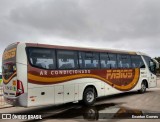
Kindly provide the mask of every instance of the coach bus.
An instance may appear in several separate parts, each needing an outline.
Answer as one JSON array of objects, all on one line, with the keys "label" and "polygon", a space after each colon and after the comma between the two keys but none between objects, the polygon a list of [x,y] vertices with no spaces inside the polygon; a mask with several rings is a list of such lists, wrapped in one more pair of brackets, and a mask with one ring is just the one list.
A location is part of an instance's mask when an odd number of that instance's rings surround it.
[{"label": "coach bus", "polygon": [[2,69],[4,96],[6,102],[15,106],[25,106],[25,107],[42,105],[57,104],[61,104],[69,102],[75,102],[82,101],[86,105],[92,105],[98,97],[110,95],[125,92],[134,91],[138,91],[142,93],[146,92],[146,88],[156,87],[157,83],[156,78],[156,70],[159,66],[156,60],[150,57],[143,53],[137,52],[101,49],[86,48],[63,46],[47,45],[43,44],[31,43],[21,43],[17,42],[8,46],[5,50],[3,54],[2,65]]}]

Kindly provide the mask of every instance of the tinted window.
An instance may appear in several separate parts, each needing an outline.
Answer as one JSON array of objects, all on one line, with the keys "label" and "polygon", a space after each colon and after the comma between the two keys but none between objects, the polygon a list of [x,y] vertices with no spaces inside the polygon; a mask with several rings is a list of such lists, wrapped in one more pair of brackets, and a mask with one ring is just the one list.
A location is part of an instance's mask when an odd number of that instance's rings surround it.
[{"label": "tinted window", "polygon": [[141,57],[142,56],[140,56],[134,55],[136,56],[131,56],[132,64],[132,68],[145,68],[144,62],[143,61]]},{"label": "tinted window", "polygon": [[99,68],[99,57],[98,53],[90,52],[79,52],[79,60],[80,68]]},{"label": "tinted window", "polygon": [[75,51],[70,51],[62,50],[58,50],[57,52],[58,68],[61,69],[73,69],[78,67],[77,52]]},{"label": "tinted window", "polygon": [[37,68],[50,69],[55,69],[56,64],[55,61],[55,51],[51,49],[37,48],[29,48],[28,50],[29,60],[32,66],[39,67]]},{"label": "tinted window", "polygon": [[2,69],[3,73],[2,71],[3,74],[3,77],[6,79],[10,78],[16,71],[16,64],[11,62],[10,62],[3,64]]},{"label": "tinted window", "polygon": [[116,54],[110,54],[109,52],[108,57],[109,55],[109,60],[107,64],[110,65],[111,68],[117,68],[117,58]]},{"label": "tinted window", "polygon": [[143,56],[146,62],[148,67],[149,67],[149,69],[152,73],[156,73],[156,66],[155,62],[150,58],[152,57],[144,56]]},{"label": "tinted window", "polygon": [[118,54],[117,56],[117,60],[118,68],[131,68],[131,60],[129,55],[122,54]]},{"label": "tinted window", "polygon": [[2,79],[2,75],[0,75],[0,79]]},{"label": "tinted window", "polygon": [[149,68],[152,73],[156,74],[156,64],[151,58],[150,67]]},{"label": "tinted window", "polygon": [[146,62],[148,67],[150,66],[150,64],[151,58],[147,56],[143,56]]},{"label": "tinted window", "polygon": [[109,55],[106,53],[100,53],[100,60],[101,68],[111,68],[110,60],[109,59]]}]

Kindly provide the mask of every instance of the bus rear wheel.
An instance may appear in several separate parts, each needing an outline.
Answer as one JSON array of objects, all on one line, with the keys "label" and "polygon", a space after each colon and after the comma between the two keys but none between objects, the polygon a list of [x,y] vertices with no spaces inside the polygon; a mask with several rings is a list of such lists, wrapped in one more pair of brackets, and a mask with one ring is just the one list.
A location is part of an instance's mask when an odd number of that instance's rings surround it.
[{"label": "bus rear wheel", "polygon": [[145,81],[144,80],[141,84],[141,89],[138,91],[141,93],[145,93],[146,91],[146,89],[147,85]]},{"label": "bus rear wheel", "polygon": [[83,101],[84,105],[89,106],[93,105],[96,99],[96,94],[94,88],[89,88],[91,87],[87,88],[86,88],[83,95]]}]

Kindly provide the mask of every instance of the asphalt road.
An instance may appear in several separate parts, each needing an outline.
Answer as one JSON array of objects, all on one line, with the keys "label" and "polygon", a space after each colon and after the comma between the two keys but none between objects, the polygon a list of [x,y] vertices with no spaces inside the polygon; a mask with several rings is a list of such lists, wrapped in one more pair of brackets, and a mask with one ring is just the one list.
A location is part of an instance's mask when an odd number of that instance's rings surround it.
[{"label": "asphalt road", "polygon": [[[160,121],[160,117],[159,119],[127,119],[130,118],[134,115],[134,117],[139,116],[143,117],[149,114],[149,117],[153,116],[156,117],[158,112],[159,118],[160,116],[160,80],[156,81],[158,82],[157,88],[148,89],[146,93],[142,94],[140,94],[136,92],[132,92],[114,95],[109,96],[101,98],[99,98],[94,106],[90,107],[85,107],[78,103],[70,103],[62,105],[56,106],[52,106],[32,107],[28,108],[20,107],[12,107],[1,109],[0,108],[0,113],[17,113],[18,115],[27,114],[39,114],[41,115],[43,119],[41,121],[49,122],[56,121],[56,122],[61,121],[71,122],[72,121],[83,121],[94,120],[99,121],[103,120],[108,121],[147,121],[147,122]],[[16,121],[23,121],[21,120],[13,120]],[[10,120],[4,120],[7,121],[12,121]],[[29,121],[27,120],[22,120],[25,121]],[[41,120],[37,120],[35,121],[39,121]]]}]

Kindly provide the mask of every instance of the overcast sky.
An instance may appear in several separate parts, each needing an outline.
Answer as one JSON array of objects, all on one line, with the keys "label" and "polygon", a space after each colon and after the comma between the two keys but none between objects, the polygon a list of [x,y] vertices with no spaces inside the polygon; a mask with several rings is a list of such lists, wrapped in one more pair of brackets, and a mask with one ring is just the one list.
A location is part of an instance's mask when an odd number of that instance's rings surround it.
[{"label": "overcast sky", "polygon": [[140,51],[149,54],[151,57],[160,56],[160,0],[0,0],[0,56],[2,56],[3,51],[7,45],[17,41],[22,42],[31,42],[52,44],[59,45],[84,46],[103,48],[121,49],[124,50]]}]

